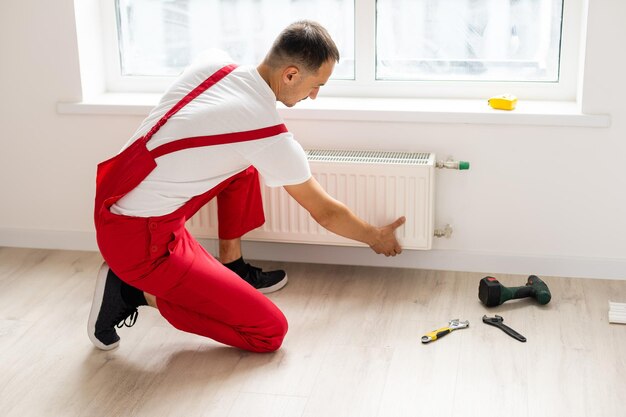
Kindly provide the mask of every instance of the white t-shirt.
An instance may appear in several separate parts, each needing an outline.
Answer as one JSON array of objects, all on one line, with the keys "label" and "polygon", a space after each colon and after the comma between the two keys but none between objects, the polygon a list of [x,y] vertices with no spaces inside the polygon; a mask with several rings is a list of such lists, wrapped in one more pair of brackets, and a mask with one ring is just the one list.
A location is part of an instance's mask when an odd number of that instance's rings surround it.
[{"label": "white t-shirt", "polygon": [[[272,187],[304,183],[312,176],[304,150],[290,132],[274,136],[250,141],[186,149],[164,155],[156,159],[157,167],[134,189],[111,207],[112,213],[140,217],[160,216],[173,212],[193,197],[206,192],[228,178],[246,169],[251,165],[258,170],[265,184]],[[259,129],[284,123],[276,110],[276,96],[253,66],[241,66],[193,100],[172,117],[148,142],[147,147],[151,150],[159,146],[179,139]],[[127,147],[138,138],[146,134],[165,113],[190,91],[216,71],[233,62],[224,54],[209,53],[197,60],[177,79],[126,145]]]}]

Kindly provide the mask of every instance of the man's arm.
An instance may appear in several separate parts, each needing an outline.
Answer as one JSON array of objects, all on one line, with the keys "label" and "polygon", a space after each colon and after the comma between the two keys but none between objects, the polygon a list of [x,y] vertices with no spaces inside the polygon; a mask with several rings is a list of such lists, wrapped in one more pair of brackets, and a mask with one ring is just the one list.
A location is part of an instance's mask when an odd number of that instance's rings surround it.
[{"label": "man's arm", "polygon": [[342,236],[367,244],[377,253],[387,256],[395,256],[403,251],[395,236],[395,230],[405,222],[405,218],[401,217],[390,224],[382,227],[375,227],[359,218],[347,207],[327,194],[317,181],[312,177],[307,181],[301,184],[285,186],[285,190],[303,207],[310,213],[314,220],[327,230]]}]

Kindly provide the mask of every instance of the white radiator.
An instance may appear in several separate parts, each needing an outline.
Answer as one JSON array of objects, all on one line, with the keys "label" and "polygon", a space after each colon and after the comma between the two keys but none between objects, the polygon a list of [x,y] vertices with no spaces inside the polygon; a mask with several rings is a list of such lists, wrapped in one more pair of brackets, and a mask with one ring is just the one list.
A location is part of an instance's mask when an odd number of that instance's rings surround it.
[{"label": "white radiator", "polygon": [[[406,216],[406,224],[397,230],[397,235],[404,249],[431,249],[433,233],[434,175],[435,155],[427,153],[310,150],[307,153],[313,175],[328,193],[345,204],[359,216],[371,224],[381,226],[389,223],[401,216]],[[266,222],[262,227],[243,236],[247,240],[351,246],[367,246],[358,242],[343,238],[325,230],[280,187],[270,188],[262,185],[263,200]],[[188,221],[187,227],[197,238],[217,238],[217,207],[215,198]]]}]

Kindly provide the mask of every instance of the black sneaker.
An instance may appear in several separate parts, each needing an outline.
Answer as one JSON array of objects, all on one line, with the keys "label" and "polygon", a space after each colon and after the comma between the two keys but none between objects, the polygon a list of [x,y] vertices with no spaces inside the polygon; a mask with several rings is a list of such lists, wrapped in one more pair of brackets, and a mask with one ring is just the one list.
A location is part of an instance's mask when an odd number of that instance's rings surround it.
[{"label": "black sneaker", "polygon": [[246,276],[242,278],[262,293],[269,293],[277,291],[284,287],[288,281],[286,272],[282,270],[263,272],[261,268],[258,268],[246,263],[248,270]]},{"label": "black sneaker", "polygon": [[109,268],[107,264],[103,263],[98,274],[92,307],[90,313],[88,323],[88,335],[93,344],[98,348],[104,350],[110,350],[116,348],[119,344],[120,339],[114,327],[120,328],[124,326],[131,327],[135,322],[137,318],[137,308],[129,305],[122,299],[121,290],[123,283]]}]

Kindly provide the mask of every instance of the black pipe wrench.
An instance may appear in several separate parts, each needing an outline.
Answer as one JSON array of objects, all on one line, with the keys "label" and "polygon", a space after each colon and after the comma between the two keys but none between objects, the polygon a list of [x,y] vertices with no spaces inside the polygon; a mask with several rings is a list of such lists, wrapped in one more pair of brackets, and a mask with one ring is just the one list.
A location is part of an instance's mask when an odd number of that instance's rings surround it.
[{"label": "black pipe wrench", "polygon": [[483,322],[501,329],[507,334],[512,337],[521,342],[526,342],[527,340],[526,338],[514,330],[507,326],[503,324],[504,319],[501,316],[497,315],[494,317],[487,317],[485,314],[482,319]]}]

